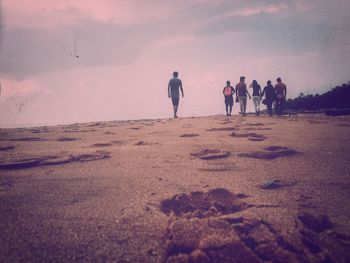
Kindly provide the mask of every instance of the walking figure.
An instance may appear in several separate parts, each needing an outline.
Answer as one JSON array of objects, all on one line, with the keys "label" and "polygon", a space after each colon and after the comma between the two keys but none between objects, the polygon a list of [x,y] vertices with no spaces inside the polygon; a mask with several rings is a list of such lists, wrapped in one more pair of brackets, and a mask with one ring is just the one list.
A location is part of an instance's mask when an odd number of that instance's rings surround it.
[{"label": "walking figure", "polygon": [[272,85],[270,80],[267,81],[267,86],[265,86],[261,95],[262,98],[265,94],[265,98],[263,101],[264,104],[264,101],[267,106],[267,108],[269,116],[273,116],[272,105],[275,100],[275,90],[273,86]]},{"label": "walking figure", "polygon": [[184,96],[183,88],[182,86],[182,82],[178,77],[178,72],[174,71],[176,72],[173,72],[173,78],[169,80],[168,89],[168,95],[172,100],[174,114],[174,118],[178,118],[177,113],[179,102],[180,94],[179,89],[181,90],[182,96],[183,98]]},{"label": "walking figure", "polygon": [[260,109],[261,93],[261,87],[256,80],[252,80],[254,81],[248,86],[253,89],[252,99],[254,104],[256,114],[258,117],[260,113]]},{"label": "walking figure", "polygon": [[231,84],[230,81],[227,81],[226,83],[226,87],[224,87],[223,92],[225,100],[226,111],[226,115],[229,116],[231,116],[233,104],[233,95],[235,92],[234,88],[229,84]]},{"label": "walking figure", "polygon": [[236,86],[236,99],[238,96],[238,100],[240,105],[240,111],[243,116],[245,116],[246,112],[247,96],[248,94],[250,100],[251,98],[251,97],[247,89],[247,87],[245,83],[245,77],[243,76],[240,77],[240,81]]},{"label": "walking figure", "polygon": [[282,82],[280,77],[279,76],[276,80],[277,82],[275,86],[276,98],[276,114],[279,116],[281,116],[283,112],[283,105],[286,99],[287,92],[287,88],[285,84]]}]

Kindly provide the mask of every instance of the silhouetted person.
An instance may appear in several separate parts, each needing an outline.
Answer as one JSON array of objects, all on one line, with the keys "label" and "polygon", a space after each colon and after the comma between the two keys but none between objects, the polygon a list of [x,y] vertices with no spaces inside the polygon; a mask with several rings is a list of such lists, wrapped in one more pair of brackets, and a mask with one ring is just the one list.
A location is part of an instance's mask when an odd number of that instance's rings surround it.
[{"label": "silhouetted person", "polygon": [[227,116],[231,116],[233,104],[233,95],[235,92],[234,88],[230,85],[230,81],[227,81],[226,83],[226,87],[224,87],[223,92],[225,100],[226,112]]},{"label": "silhouetted person", "polygon": [[268,82],[267,80],[267,86],[265,86],[261,95],[262,98],[265,94],[266,103],[268,111],[268,113],[271,117],[273,115],[272,106],[272,105],[275,100],[275,90],[271,83],[270,79]]},{"label": "silhouetted person", "polygon": [[240,77],[240,81],[236,86],[236,98],[237,96],[240,104],[240,110],[242,115],[245,116],[246,112],[247,96],[248,94],[250,100],[251,98],[251,97],[247,89],[247,87],[245,83],[245,77],[243,76]]},{"label": "silhouetted person", "polygon": [[282,82],[280,77],[279,77],[276,79],[277,83],[275,84],[276,102],[276,114],[279,116],[281,116],[283,111],[283,105],[286,99],[287,92],[287,88],[285,84],[283,83]]},{"label": "silhouetted person", "polygon": [[258,117],[260,113],[260,109],[261,93],[261,87],[256,80],[252,80],[254,81],[248,86],[253,89],[252,99],[254,104],[256,114]]},{"label": "silhouetted person", "polygon": [[173,72],[173,78],[169,80],[168,89],[168,95],[172,100],[173,107],[174,113],[174,118],[178,118],[177,113],[180,95],[179,89],[181,89],[182,97],[184,97],[183,87],[182,86],[182,82],[178,77],[178,72],[174,71],[176,72]]}]

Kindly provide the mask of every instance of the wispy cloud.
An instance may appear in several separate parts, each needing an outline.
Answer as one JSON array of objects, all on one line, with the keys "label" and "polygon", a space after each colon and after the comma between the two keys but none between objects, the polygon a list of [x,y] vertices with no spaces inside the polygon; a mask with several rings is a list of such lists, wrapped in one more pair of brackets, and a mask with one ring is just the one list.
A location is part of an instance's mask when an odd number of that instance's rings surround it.
[{"label": "wispy cloud", "polygon": [[289,7],[284,3],[279,3],[281,4],[263,6],[259,7],[249,7],[238,10],[237,11],[230,14],[228,15],[233,16],[251,16],[265,14],[273,14],[281,12],[287,9]]}]

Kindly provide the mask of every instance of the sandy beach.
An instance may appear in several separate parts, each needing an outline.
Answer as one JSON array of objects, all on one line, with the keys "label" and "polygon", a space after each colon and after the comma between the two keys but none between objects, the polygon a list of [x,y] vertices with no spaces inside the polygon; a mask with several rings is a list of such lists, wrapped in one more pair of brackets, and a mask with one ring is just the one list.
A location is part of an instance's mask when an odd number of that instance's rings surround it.
[{"label": "sandy beach", "polygon": [[350,116],[334,117],[312,114],[277,118],[264,116],[228,117],[222,115],[190,118],[101,122],[29,128],[0,129],[0,262],[350,262]]}]

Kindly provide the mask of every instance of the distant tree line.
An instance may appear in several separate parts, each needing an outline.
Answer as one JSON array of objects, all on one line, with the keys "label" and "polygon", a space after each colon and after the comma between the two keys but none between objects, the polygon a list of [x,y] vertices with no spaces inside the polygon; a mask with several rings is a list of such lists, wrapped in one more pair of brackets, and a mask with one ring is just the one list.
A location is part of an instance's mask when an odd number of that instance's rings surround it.
[{"label": "distant tree line", "polygon": [[336,109],[343,109],[350,108],[350,81],[349,83],[338,86],[327,92],[320,95],[319,94],[313,95],[306,95],[302,93],[297,97],[293,99],[288,99],[285,103],[284,108],[288,110],[314,110],[331,109],[335,108]]}]

